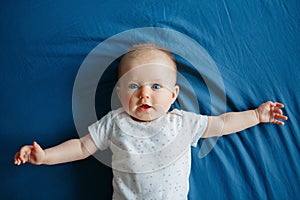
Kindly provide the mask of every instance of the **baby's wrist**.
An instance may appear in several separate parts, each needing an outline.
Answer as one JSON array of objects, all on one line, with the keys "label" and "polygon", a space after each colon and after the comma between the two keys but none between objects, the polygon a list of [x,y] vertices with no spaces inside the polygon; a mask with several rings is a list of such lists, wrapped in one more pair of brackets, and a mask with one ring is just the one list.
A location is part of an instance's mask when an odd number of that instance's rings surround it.
[{"label": "baby's wrist", "polygon": [[258,109],[259,108],[257,108],[253,110],[255,114],[257,121],[258,124],[261,123],[260,116]]},{"label": "baby's wrist", "polygon": [[47,150],[43,150],[44,154],[43,158],[40,163],[40,165],[47,165]]}]

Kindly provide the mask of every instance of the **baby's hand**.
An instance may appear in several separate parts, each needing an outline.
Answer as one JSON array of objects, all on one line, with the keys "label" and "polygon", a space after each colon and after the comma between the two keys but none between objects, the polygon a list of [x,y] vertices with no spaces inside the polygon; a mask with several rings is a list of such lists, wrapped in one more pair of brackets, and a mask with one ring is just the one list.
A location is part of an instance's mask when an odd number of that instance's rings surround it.
[{"label": "baby's hand", "polygon": [[284,125],[284,122],[280,121],[281,120],[287,120],[288,118],[288,117],[283,115],[281,108],[284,108],[284,105],[282,104],[281,103],[268,101],[268,102],[262,104],[256,109],[259,119],[260,122],[269,122],[280,125]]},{"label": "baby's hand", "polygon": [[33,145],[27,145],[22,147],[19,152],[16,153],[14,160],[14,164],[19,165],[28,162],[32,164],[38,165],[42,164],[45,158],[45,152],[40,146],[37,142],[33,142]]}]

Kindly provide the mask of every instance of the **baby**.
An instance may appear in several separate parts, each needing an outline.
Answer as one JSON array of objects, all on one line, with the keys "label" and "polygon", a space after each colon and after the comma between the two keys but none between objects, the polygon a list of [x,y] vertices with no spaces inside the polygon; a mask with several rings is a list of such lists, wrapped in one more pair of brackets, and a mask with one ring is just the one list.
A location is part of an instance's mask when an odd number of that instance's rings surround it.
[{"label": "baby", "polygon": [[263,122],[269,122],[280,125],[285,125],[282,121],[288,119],[282,113],[283,104],[269,101],[260,105],[257,109],[240,112],[232,112],[223,114],[219,116],[205,116],[176,109],[169,111],[170,107],[178,96],[179,88],[176,84],[176,78],[177,70],[175,61],[170,52],[158,46],[151,44],[141,44],[133,47],[122,59],[119,66],[119,79],[116,90],[121,103],[122,107],[110,112],[101,119],[88,127],[89,133],[80,139],[73,139],[48,149],[42,149],[36,141],[31,145],[26,145],[15,155],[14,162],[17,165],[28,162],[37,165],[43,164],[50,165],[84,159],[98,151],[110,148],[112,152],[113,184],[114,191],[112,199],[187,199],[189,187],[189,179],[191,163],[191,146],[196,146],[200,138],[216,137],[233,133],[249,128]]}]

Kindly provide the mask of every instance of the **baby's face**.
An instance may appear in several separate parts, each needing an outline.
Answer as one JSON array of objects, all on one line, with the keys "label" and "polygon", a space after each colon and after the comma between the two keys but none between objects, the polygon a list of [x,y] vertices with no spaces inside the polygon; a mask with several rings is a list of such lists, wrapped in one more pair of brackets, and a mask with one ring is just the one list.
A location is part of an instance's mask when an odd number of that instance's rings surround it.
[{"label": "baby's face", "polygon": [[172,103],[176,100],[179,90],[178,86],[176,86],[176,74],[175,67],[169,62],[162,61],[158,62],[160,58],[157,60],[153,59],[149,60],[145,59],[140,61],[127,62],[119,79],[119,85],[117,89],[118,95],[122,105],[126,112],[132,117],[137,120],[144,121],[151,121],[158,118],[166,113],[169,109]]}]

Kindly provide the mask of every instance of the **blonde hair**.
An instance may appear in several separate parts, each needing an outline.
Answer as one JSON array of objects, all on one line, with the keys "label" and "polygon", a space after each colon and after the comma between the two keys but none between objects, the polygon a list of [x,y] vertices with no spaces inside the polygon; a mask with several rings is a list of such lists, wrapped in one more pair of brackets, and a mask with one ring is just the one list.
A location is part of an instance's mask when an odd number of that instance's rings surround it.
[{"label": "blonde hair", "polygon": [[123,56],[120,62],[118,70],[119,78],[122,73],[121,72],[122,67],[127,60],[129,59],[133,59],[137,58],[144,53],[146,52],[144,51],[159,51],[163,53],[171,60],[174,65],[174,69],[177,70],[175,59],[171,53],[171,52],[164,48],[153,43],[143,43],[141,44],[133,45],[131,49]]}]

